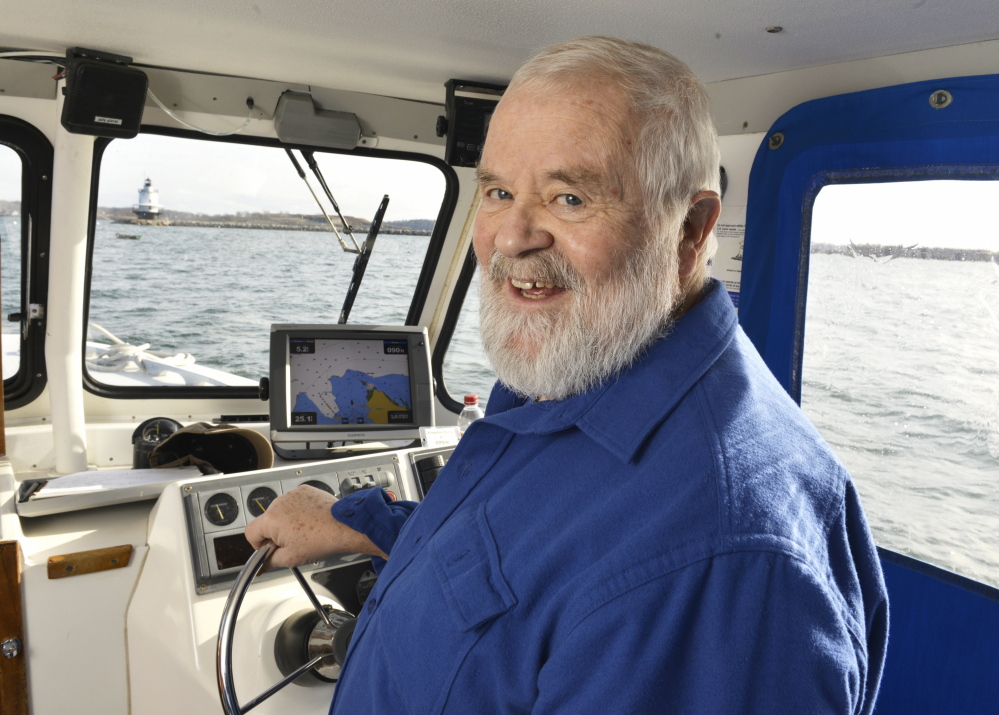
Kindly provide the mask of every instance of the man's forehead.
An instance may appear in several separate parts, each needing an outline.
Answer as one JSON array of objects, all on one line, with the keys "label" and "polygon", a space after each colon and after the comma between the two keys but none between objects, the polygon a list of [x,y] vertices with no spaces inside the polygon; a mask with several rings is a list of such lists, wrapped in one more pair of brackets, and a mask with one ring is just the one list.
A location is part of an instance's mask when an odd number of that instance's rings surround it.
[{"label": "man's forehead", "polygon": [[[542,178],[553,183],[561,183],[576,187],[592,189],[604,188],[609,184],[611,179],[607,171],[583,164],[576,163],[564,166],[542,170]],[[505,177],[499,172],[481,164],[476,167],[476,180],[481,185],[500,182],[513,177]]]},{"label": "man's forehead", "polygon": [[532,164],[540,168],[534,159],[540,159],[549,149],[554,156],[550,166],[543,169],[550,173],[571,174],[580,179],[587,179],[609,158],[613,160],[629,155],[639,127],[636,115],[620,89],[613,87],[596,87],[570,90],[558,89],[548,92],[540,92],[531,88],[518,88],[504,96],[490,123],[479,172],[497,172],[509,155],[532,140],[538,143],[532,151]]},{"label": "man's forehead", "polygon": [[501,98],[494,116],[510,113],[517,115],[534,111],[566,111],[573,113],[592,111],[601,114],[606,118],[613,117],[614,122],[626,122],[637,116],[634,96],[615,77],[591,74],[561,79],[545,84],[525,83],[509,88]]}]

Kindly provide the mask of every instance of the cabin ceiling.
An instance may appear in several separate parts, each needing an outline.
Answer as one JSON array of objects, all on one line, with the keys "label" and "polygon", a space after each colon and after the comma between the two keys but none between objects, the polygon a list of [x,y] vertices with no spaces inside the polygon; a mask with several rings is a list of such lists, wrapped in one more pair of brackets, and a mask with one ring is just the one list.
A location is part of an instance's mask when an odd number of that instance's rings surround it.
[{"label": "cabin ceiling", "polygon": [[[61,52],[76,45],[128,55],[140,64],[315,85],[438,102],[443,100],[443,81],[453,77],[503,83],[530,54],[547,44],[585,34],[608,34],[650,43],[669,50],[690,64],[706,83],[999,38],[996,0],[837,0],[684,1],[670,0],[564,0],[560,2],[475,0],[164,0],[149,3],[130,0],[43,0],[33,3],[1,0],[0,47]],[[779,34],[767,33],[767,26],[782,26]]]}]

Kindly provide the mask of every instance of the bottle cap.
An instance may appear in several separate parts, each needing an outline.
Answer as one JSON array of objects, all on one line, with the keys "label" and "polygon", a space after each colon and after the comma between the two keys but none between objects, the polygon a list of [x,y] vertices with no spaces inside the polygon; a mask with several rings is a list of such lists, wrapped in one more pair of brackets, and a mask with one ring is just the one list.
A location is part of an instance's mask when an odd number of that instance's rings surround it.
[{"label": "bottle cap", "polygon": [[464,398],[464,405],[468,406],[471,405],[478,405],[478,396],[475,394],[467,394]]}]

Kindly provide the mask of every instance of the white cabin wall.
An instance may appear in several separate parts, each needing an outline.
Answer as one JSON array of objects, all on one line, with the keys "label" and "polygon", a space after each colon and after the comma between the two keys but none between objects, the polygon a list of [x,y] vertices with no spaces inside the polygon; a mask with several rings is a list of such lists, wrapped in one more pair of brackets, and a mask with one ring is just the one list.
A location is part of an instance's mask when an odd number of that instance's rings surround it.
[{"label": "white cabin wall", "polygon": [[742,262],[741,257],[744,239],[750,171],[757,149],[766,136],[763,132],[722,136],[718,138],[721,155],[721,165],[726,169],[727,187],[722,202],[722,209],[715,232],[718,243],[718,249],[709,271],[711,276],[723,281],[730,292],[738,292],[741,285]]},{"label": "white cabin wall", "polygon": [[999,70],[999,41],[989,41],[834,64],[712,83],[707,85],[720,135],[765,132],[785,112],[803,102],[822,97],[938,78],[992,74]]},{"label": "white cabin wall", "polygon": [[[22,589],[24,597],[25,652],[30,664],[27,671],[29,705],[33,713],[76,713],[95,706],[108,715],[128,714],[128,679],[125,622],[126,610],[146,558],[148,518],[153,502],[143,502],[42,517],[18,518],[13,507],[15,479],[6,459],[0,458],[0,538],[19,541],[22,552]],[[52,579],[48,575],[49,557],[122,545],[134,545],[128,566],[96,573]]]}]

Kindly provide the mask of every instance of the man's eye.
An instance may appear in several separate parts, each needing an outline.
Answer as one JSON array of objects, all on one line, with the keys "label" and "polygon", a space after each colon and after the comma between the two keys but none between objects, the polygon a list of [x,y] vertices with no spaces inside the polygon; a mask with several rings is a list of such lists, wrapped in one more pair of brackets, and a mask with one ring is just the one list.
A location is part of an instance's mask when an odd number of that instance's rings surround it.
[{"label": "man's eye", "polygon": [[512,194],[502,189],[494,188],[486,192],[487,197],[498,200],[510,200],[513,198]]},{"label": "man's eye", "polygon": [[560,204],[568,206],[580,206],[584,203],[579,197],[571,194],[563,194],[558,196],[556,200]]}]

